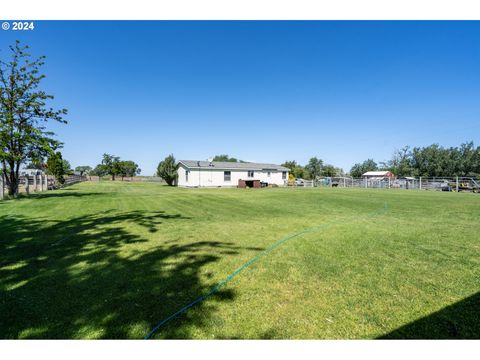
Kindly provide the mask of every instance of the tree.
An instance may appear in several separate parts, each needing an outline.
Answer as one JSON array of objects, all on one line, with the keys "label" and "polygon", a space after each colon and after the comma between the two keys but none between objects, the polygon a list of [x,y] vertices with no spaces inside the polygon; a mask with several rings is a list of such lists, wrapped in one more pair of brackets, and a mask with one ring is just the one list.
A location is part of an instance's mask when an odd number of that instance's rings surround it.
[{"label": "tree", "polygon": [[46,164],[42,162],[44,161],[38,160],[31,160],[26,166],[25,164],[25,168],[29,169],[44,170],[42,171],[46,170]]},{"label": "tree", "polygon": [[328,177],[332,177],[337,176],[337,168],[336,168],[332,165],[327,164],[323,166],[322,171],[322,175]]},{"label": "tree", "polygon": [[[297,178],[303,178],[307,177],[305,169],[294,160],[290,161],[286,161],[280,166],[283,166],[289,169],[290,169],[289,175],[289,180],[293,180],[294,179]],[[290,177],[294,178],[290,179]]]},{"label": "tree", "polygon": [[93,169],[89,166],[78,166],[75,168],[75,172],[79,173],[81,177],[82,176],[85,175],[89,175],[92,170]]},{"label": "tree", "polygon": [[90,173],[90,175],[102,177],[108,175],[108,170],[106,166],[101,164],[98,164]]},{"label": "tree", "polygon": [[438,144],[433,144],[423,148],[417,147],[413,148],[412,153],[412,164],[415,171],[415,176],[450,176],[445,173],[444,164],[442,164],[443,150]]},{"label": "tree", "polygon": [[323,162],[322,160],[315,157],[312,157],[309,161],[309,162],[305,167],[305,168],[309,175],[311,179],[315,180],[317,177],[321,175],[322,168],[323,166]]},{"label": "tree", "polygon": [[307,171],[301,166],[299,165],[295,167],[292,172],[296,179],[297,178],[304,178],[308,177]]},{"label": "tree", "polygon": [[136,175],[140,174],[141,170],[135,162],[131,161],[120,161],[119,164],[119,171],[118,176],[119,174],[122,178],[123,181],[123,177],[132,177]]},{"label": "tree", "polygon": [[298,166],[296,161],[294,160],[290,161],[286,161],[282,164],[280,165],[289,169],[290,169],[291,172]]},{"label": "tree", "polygon": [[120,165],[120,158],[117,156],[112,155],[104,153],[103,156],[101,164],[104,165],[107,174],[112,176],[112,181],[116,180],[115,179],[115,176],[119,174],[121,170]]},{"label": "tree", "polygon": [[392,156],[392,159],[386,162],[380,164],[382,169],[390,171],[394,174],[398,176],[410,176],[413,174],[413,170],[411,162],[411,154],[409,146],[405,146],[404,148],[395,151]]},{"label": "tree", "polygon": [[231,162],[244,162],[244,161],[236,159],[237,158],[230,157],[226,154],[221,154],[223,155],[216,155],[213,159],[212,161],[216,161]]},{"label": "tree", "polygon": [[172,186],[177,177],[176,161],[172,153],[170,155],[166,157],[163,161],[160,162],[157,168],[157,175],[166,181],[169,186]]},{"label": "tree", "polygon": [[361,163],[357,163],[351,168],[350,172],[350,176],[356,178],[358,178],[362,176],[365,172],[370,171],[374,171],[378,170],[378,166],[374,160],[372,159],[368,159]]},{"label": "tree", "polygon": [[68,160],[64,159],[63,158],[62,163],[65,175],[66,174],[72,174],[73,172],[71,168],[71,166]]},{"label": "tree", "polygon": [[39,69],[44,63],[44,55],[31,61],[30,56],[27,52],[28,46],[21,46],[18,40],[14,45],[9,47],[11,58],[7,61],[0,60],[0,160],[3,173],[5,177],[9,195],[16,196],[18,191],[20,166],[23,163],[51,155],[57,149],[62,146],[60,142],[52,138],[54,134],[46,130],[45,123],[51,120],[66,123],[62,116],[67,114],[67,109],[55,110],[47,106],[47,102],[54,97],[39,89],[41,81],[45,76],[39,73]]},{"label": "tree", "polygon": [[458,150],[460,159],[460,165],[459,163],[460,171],[462,176],[478,176],[480,173],[480,147],[475,148],[473,141],[467,143],[461,144]]},{"label": "tree", "polygon": [[47,174],[52,175],[54,175],[56,180],[59,184],[64,184],[65,181],[64,176],[65,172],[64,169],[64,165],[61,153],[59,152],[55,152],[57,153],[54,153],[48,158],[47,163]]}]

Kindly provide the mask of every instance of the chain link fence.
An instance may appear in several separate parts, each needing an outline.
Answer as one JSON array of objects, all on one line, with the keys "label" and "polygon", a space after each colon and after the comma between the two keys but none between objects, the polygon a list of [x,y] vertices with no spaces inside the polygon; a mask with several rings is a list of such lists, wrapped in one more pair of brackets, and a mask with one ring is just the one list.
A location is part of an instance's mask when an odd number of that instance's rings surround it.
[{"label": "chain link fence", "polygon": [[472,177],[420,177],[388,178],[362,178],[340,177],[326,177],[320,178],[315,181],[311,180],[291,181],[286,182],[286,186],[293,187],[325,187],[358,188],[381,189],[394,189],[417,190],[450,191],[480,192],[480,180]]}]

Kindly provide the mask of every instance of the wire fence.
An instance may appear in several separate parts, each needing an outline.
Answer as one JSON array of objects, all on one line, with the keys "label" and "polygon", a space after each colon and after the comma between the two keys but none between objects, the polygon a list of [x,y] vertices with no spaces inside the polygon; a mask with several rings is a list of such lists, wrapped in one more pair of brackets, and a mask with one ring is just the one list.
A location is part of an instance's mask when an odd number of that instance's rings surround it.
[{"label": "wire fence", "polygon": [[[152,182],[165,183],[165,181],[161,178],[157,176],[142,176],[126,177],[116,176],[114,181],[135,182]],[[86,178],[89,181],[112,181],[111,179],[111,175],[103,176],[101,177],[97,176],[93,176],[87,175]]]},{"label": "wire fence", "polygon": [[480,180],[472,177],[427,177],[383,178],[370,178],[366,177],[362,178],[340,177],[325,177],[314,180],[295,180],[286,182],[285,186],[294,187],[330,187],[353,188],[386,189],[424,190],[467,192],[480,192]]}]

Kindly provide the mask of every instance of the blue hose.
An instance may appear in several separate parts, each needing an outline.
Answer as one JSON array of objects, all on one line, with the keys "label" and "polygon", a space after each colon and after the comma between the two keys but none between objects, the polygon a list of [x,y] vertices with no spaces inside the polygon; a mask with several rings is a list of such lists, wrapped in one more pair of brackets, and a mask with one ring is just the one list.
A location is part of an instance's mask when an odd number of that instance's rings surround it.
[{"label": "blue hose", "polygon": [[[305,229],[290,235],[276,242],[243,265],[235,270],[233,273],[213,287],[209,292],[201,296],[164,319],[155,326],[144,338],[146,340],[151,338],[159,328],[196,304],[204,300],[220,290],[227,283],[243,270],[281,245],[293,239],[301,236],[305,234],[318,231],[323,230],[343,222],[343,220],[339,220],[332,222],[323,224]],[[366,216],[369,217],[380,215],[387,211],[388,207],[387,203],[385,203],[383,208],[375,211]]]}]

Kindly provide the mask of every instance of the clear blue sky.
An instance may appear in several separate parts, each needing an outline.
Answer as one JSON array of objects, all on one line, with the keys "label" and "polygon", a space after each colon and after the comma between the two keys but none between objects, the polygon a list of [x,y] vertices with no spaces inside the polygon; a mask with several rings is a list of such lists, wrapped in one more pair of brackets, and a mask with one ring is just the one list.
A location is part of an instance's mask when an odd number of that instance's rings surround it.
[{"label": "clear blue sky", "polygon": [[377,161],[387,160],[394,150],[405,145],[420,146],[436,143],[452,147],[470,139],[480,146],[480,22],[345,22],[323,21],[314,22],[274,21],[214,22],[57,21],[37,23],[34,31],[0,31],[0,57],[5,58],[7,45],[18,39],[30,45],[33,54],[46,56],[44,89],[55,95],[55,105],[69,109],[68,125],[50,125],[65,144],[62,152],[72,165],[97,165],[105,152],[139,163],[143,175],[153,175],[159,161],[172,152],[177,159],[206,159],[210,156],[225,153],[244,160],[278,163],[292,159],[304,165],[312,155],[348,170],[355,163],[371,158]]}]

